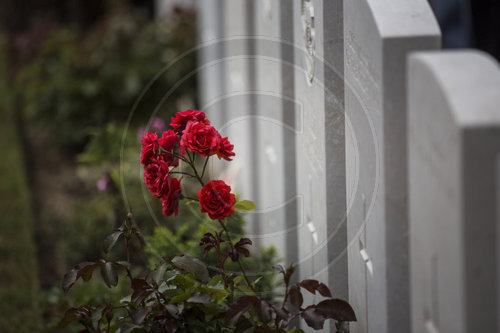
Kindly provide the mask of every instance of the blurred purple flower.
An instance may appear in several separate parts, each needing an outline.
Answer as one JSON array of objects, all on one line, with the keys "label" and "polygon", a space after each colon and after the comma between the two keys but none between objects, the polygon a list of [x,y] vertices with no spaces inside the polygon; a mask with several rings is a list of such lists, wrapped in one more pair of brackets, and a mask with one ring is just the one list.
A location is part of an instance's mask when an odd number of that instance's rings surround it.
[{"label": "blurred purple flower", "polygon": [[102,192],[106,190],[109,184],[109,178],[107,175],[103,175],[97,182],[96,185],[98,190]]},{"label": "blurred purple flower", "polygon": [[136,134],[137,138],[137,139],[140,143],[143,137],[146,132],[146,128],[144,126],[140,126],[142,127],[139,127]]},{"label": "blurred purple flower", "polygon": [[[159,132],[163,131],[166,127],[166,125],[164,121],[160,118],[153,118],[150,125],[148,129],[153,132]],[[147,131],[145,126],[142,126],[138,128],[136,135],[139,142],[141,141],[144,135]]]},{"label": "blurred purple flower", "polygon": [[164,129],[165,129],[165,123],[162,119],[158,118],[154,118],[151,123],[151,129],[154,131],[160,131]]}]

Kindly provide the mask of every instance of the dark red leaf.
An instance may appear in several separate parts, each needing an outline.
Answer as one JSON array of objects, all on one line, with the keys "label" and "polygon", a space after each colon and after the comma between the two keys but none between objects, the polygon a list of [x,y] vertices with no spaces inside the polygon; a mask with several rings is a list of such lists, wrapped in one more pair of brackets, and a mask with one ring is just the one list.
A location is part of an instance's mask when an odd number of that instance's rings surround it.
[{"label": "dark red leaf", "polygon": [[258,297],[254,296],[245,295],[240,297],[234,302],[231,304],[225,314],[225,325],[234,327],[242,315],[250,310],[251,306],[258,301]]},{"label": "dark red leaf", "polygon": [[242,238],[235,244],[235,248],[236,247],[248,245],[252,245],[252,241],[250,239],[246,238]]},{"label": "dark red leaf", "polygon": [[324,325],[324,322],[327,318],[321,311],[317,310],[315,306],[314,305],[308,307],[303,311],[301,313],[302,318],[306,321],[307,325],[311,327],[316,330],[322,329]]},{"label": "dark red leaf", "polygon": [[206,257],[206,256],[210,250],[214,247],[213,245],[209,245],[205,247],[203,252],[203,256]]},{"label": "dark red leaf", "polygon": [[152,311],[151,308],[144,308],[140,307],[136,309],[131,313],[131,316],[135,324],[140,325],[144,320],[148,314]]},{"label": "dark red leaf", "polygon": [[246,257],[249,257],[250,253],[248,249],[241,247],[239,247],[235,248],[237,252],[238,252],[242,254]]},{"label": "dark red leaf", "polygon": [[300,286],[308,291],[314,295],[317,290],[322,296],[327,297],[332,297],[331,293],[328,287],[324,284],[316,280],[307,279],[300,282],[299,283]]},{"label": "dark red leaf", "polygon": [[132,289],[136,290],[139,289],[143,289],[152,288],[152,287],[146,280],[138,278],[134,278],[131,283],[131,285]]},{"label": "dark red leaf", "polygon": [[289,290],[289,298],[290,302],[295,308],[300,309],[303,303],[303,297],[301,293],[300,289],[297,285],[293,285]]},{"label": "dark red leaf", "polygon": [[275,304],[271,305],[274,310],[279,318],[283,320],[287,320],[289,316],[288,312],[279,305],[273,305]]},{"label": "dark red leaf", "polygon": [[239,254],[235,251],[228,251],[228,253],[227,253],[229,257],[230,257],[233,262],[236,262],[238,260],[239,256]]},{"label": "dark red leaf", "polygon": [[178,327],[177,321],[175,320],[167,320],[165,324],[165,328],[168,333],[175,333],[177,331]]},{"label": "dark red leaf", "polygon": [[254,309],[258,316],[261,321],[266,324],[270,322],[272,318],[272,309],[270,305],[267,301],[263,300],[260,300],[254,304]]},{"label": "dark red leaf", "polygon": [[316,305],[316,308],[323,313],[327,317],[339,321],[357,321],[354,311],[347,301],[339,299],[329,299],[323,301]]}]

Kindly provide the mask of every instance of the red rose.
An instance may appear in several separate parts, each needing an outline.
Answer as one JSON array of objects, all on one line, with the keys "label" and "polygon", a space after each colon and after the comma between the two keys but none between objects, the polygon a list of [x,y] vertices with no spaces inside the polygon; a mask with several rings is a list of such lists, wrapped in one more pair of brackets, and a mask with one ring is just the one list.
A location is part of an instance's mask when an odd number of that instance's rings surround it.
[{"label": "red rose", "polygon": [[223,138],[219,137],[219,141],[216,153],[219,159],[223,158],[228,161],[231,161],[231,157],[236,155],[233,151],[234,147],[229,141],[227,137]]},{"label": "red rose", "polygon": [[206,118],[204,113],[200,111],[196,110],[185,110],[187,111],[177,113],[176,116],[171,118],[171,125],[176,131],[181,132],[185,129],[188,122],[191,121],[198,121],[210,126],[210,121]]},{"label": "red rose", "polygon": [[180,145],[185,148],[193,152],[196,152],[202,156],[210,156],[216,153],[219,141],[220,135],[213,127],[204,123],[196,121],[189,121],[186,127],[183,132],[183,134]]},{"label": "red rose", "polygon": [[223,180],[211,180],[197,193],[199,198],[199,203],[201,207],[201,211],[204,213],[208,213],[209,217],[213,220],[220,220],[232,215],[234,213],[235,195],[231,193],[231,188]]},{"label": "red rose", "polygon": [[142,148],[140,160],[141,164],[146,164],[150,159],[154,158],[158,151],[158,139],[156,134],[151,132],[146,132],[148,133],[145,133],[141,141]]},{"label": "red rose", "polygon": [[148,189],[152,195],[160,199],[167,189],[168,191],[169,167],[163,160],[159,159],[151,159],[148,164],[145,165],[144,170],[144,181]]},{"label": "red rose", "polygon": [[178,206],[179,200],[181,193],[181,188],[180,181],[176,178],[168,178],[166,189],[161,199],[162,200],[163,214],[169,216],[173,214],[177,217],[178,211]]},{"label": "red rose", "polygon": [[170,166],[174,166],[174,167],[178,166],[178,157],[174,157],[175,149],[179,142],[179,136],[172,130],[164,131],[162,137],[158,140],[159,146],[166,152],[162,152],[162,156],[166,163]]}]

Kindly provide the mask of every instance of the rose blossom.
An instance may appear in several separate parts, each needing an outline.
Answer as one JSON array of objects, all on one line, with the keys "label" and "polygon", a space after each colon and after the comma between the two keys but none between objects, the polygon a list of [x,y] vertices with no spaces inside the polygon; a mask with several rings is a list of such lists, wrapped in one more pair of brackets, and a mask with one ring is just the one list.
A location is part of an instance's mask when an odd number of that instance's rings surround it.
[{"label": "rose blossom", "polygon": [[152,195],[160,199],[164,193],[168,191],[169,181],[169,168],[165,161],[158,158],[156,159],[152,159],[145,165],[144,170],[144,181],[148,189]]},{"label": "rose blossom", "polygon": [[201,122],[195,121],[189,121],[186,127],[183,132],[183,135],[180,143],[181,147],[185,148],[193,152],[196,152],[202,156],[210,156],[216,153],[219,142],[220,134],[211,126]]},{"label": "rose blossom", "polygon": [[142,148],[140,160],[141,164],[146,164],[150,159],[154,158],[158,151],[159,144],[158,143],[158,139],[156,134],[151,132],[148,132],[144,134],[144,135],[141,142]]},{"label": "rose blossom", "polygon": [[158,140],[159,146],[166,151],[162,153],[163,158],[168,165],[174,167],[178,166],[178,157],[174,157],[175,149],[179,142],[179,136],[172,130],[164,131],[162,137]]},{"label": "rose blossom", "polygon": [[229,141],[227,137],[223,138],[219,137],[219,142],[217,148],[216,153],[219,159],[223,158],[228,161],[231,161],[231,157],[236,155],[233,151],[234,147]]},{"label": "rose blossom", "polygon": [[177,113],[176,116],[171,118],[171,125],[176,131],[181,132],[185,129],[188,122],[191,121],[198,121],[210,126],[210,121],[206,118],[204,113],[200,111],[196,110],[185,110],[187,111]]},{"label": "rose blossom", "polygon": [[207,213],[212,220],[220,220],[232,215],[234,212],[234,205],[236,201],[234,194],[230,193],[231,189],[224,181],[218,180],[211,180],[200,190],[198,191],[199,203],[201,207],[201,212]]},{"label": "rose blossom", "polygon": [[167,181],[166,191],[164,193],[161,199],[162,200],[163,214],[169,216],[173,214],[177,217],[178,211],[178,206],[179,200],[181,193],[181,187],[180,183],[182,179],[178,180],[177,178],[171,178],[169,177]]}]

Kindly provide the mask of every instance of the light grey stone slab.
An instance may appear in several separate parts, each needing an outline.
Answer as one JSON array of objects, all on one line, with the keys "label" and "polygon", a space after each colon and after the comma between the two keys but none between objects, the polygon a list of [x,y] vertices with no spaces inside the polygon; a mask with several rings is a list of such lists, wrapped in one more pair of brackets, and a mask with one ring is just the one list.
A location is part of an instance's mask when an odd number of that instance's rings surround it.
[{"label": "light grey stone slab", "polygon": [[[321,60],[323,55],[323,21],[321,16],[323,5],[323,1],[306,1],[298,0],[293,2],[294,7],[295,81],[295,100],[300,112],[297,121],[298,130],[295,136],[296,150],[296,163],[298,206],[298,261],[297,276],[298,280],[307,279],[315,279],[328,282],[327,231],[326,200],[325,132],[325,96],[323,74],[323,64]],[[304,303],[308,304],[318,300],[310,294],[304,294]],[[304,328],[308,327],[302,323]]]},{"label": "light grey stone slab", "polygon": [[[319,279],[329,285],[336,297],[347,299],[347,240],[345,214],[346,208],[345,185],[344,93],[343,86],[343,46],[342,1],[302,1],[294,1],[294,29],[295,99],[298,110],[296,122],[296,163],[298,210],[298,270],[300,279],[311,278]],[[306,301],[316,301],[320,299],[311,298]]]},{"label": "light grey stone slab", "polygon": [[282,99],[281,110],[281,120],[284,126],[282,133],[283,137],[283,153],[284,175],[285,180],[284,187],[284,198],[286,199],[285,220],[287,230],[286,237],[286,242],[287,256],[283,260],[287,263],[298,263],[298,238],[297,229],[299,224],[298,219],[298,208],[301,201],[297,193],[296,154],[296,143],[295,138],[296,134],[300,129],[300,118],[301,110],[300,106],[295,99],[295,73],[294,26],[294,5],[292,1],[280,2],[280,37],[281,45],[280,49],[281,73],[281,93]]},{"label": "light grey stone slab", "polygon": [[256,173],[258,185],[257,208],[255,213],[259,215],[258,222],[258,235],[254,235],[259,245],[274,246],[281,258],[287,258],[286,239],[288,232],[285,220],[285,213],[288,206],[285,190],[284,143],[283,131],[293,131],[293,128],[287,128],[282,121],[282,102],[281,73],[280,8],[280,2],[269,0],[254,0],[255,52],[255,76],[256,84],[253,92],[255,100],[255,120],[256,130],[254,143],[255,147],[257,168]]},{"label": "light grey stone slab", "polygon": [[410,328],[409,303],[407,184],[406,75],[406,55],[413,50],[437,49],[440,44],[440,31],[426,0],[353,0],[344,2],[346,149],[348,218],[349,298],[359,320],[351,325],[351,332],[408,332]]},{"label": "light grey stone slab", "polygon": [[[254,120],[255,104],[254,96],[251,92],[255,86],[255,66],[252,56],[254,52],[254,40],[250,38],[253,34],[253,3],[249,0],[223,0],[224,21],[223,36],[224,43],[223,50],[223,91],[222,95],[224,107],[224,122],[221,131],[224,136],[228,136],[230,141],[234,144],[236,156],[224,171],[221,177],[230,183],[234,191],[240,194],[242,199],[256,200],[258,194],[255,171],[257,166],[255,156],[255,151],[253,143],[255,139],[255,124]],[[258,225],[255,221],[255,214],[248,214],[248,231],[254,234]]]},{"label": "light grey stone slab", "polygon": [[413,54],[409,60],[409,112],[408,116],[409,132],[409,189],[412,319],[413,332],[447,333],[476,332],[499,332],[499,326],[499,234],[500,124],[500,70],[497,62],[490,57],[477,51],[435,53],[430,52]]},{"label": "light grey stone slab", "polygon": [[208,0],[198,2],[199,23],[198,26],[199,38],[198,51],[198,59],[200,102],[200,109],[205,112],[215,126],[220,127],[223,123],[222,115],[223,115],[222,91],[223,85],[223,49],[224,45],[223,41],[224,13],[221,0]]},{"label": "light grey stone slab", "polygon": [[[224,38],[225,16],[225,9],[223,0],[207,0],[196,2],[199,16],[198,23],[198,29],[199,41],[197,47],[199,91],[199,109],[206,113],[211,122],[217,129],[221,129],[226,124],[225,111],[225,96],[224,92],[225,82],[224,54],[225,42]],[[207,171],[212,178],[221,175],[227,166],[226,162],[211,158],[207,168]]]}]

